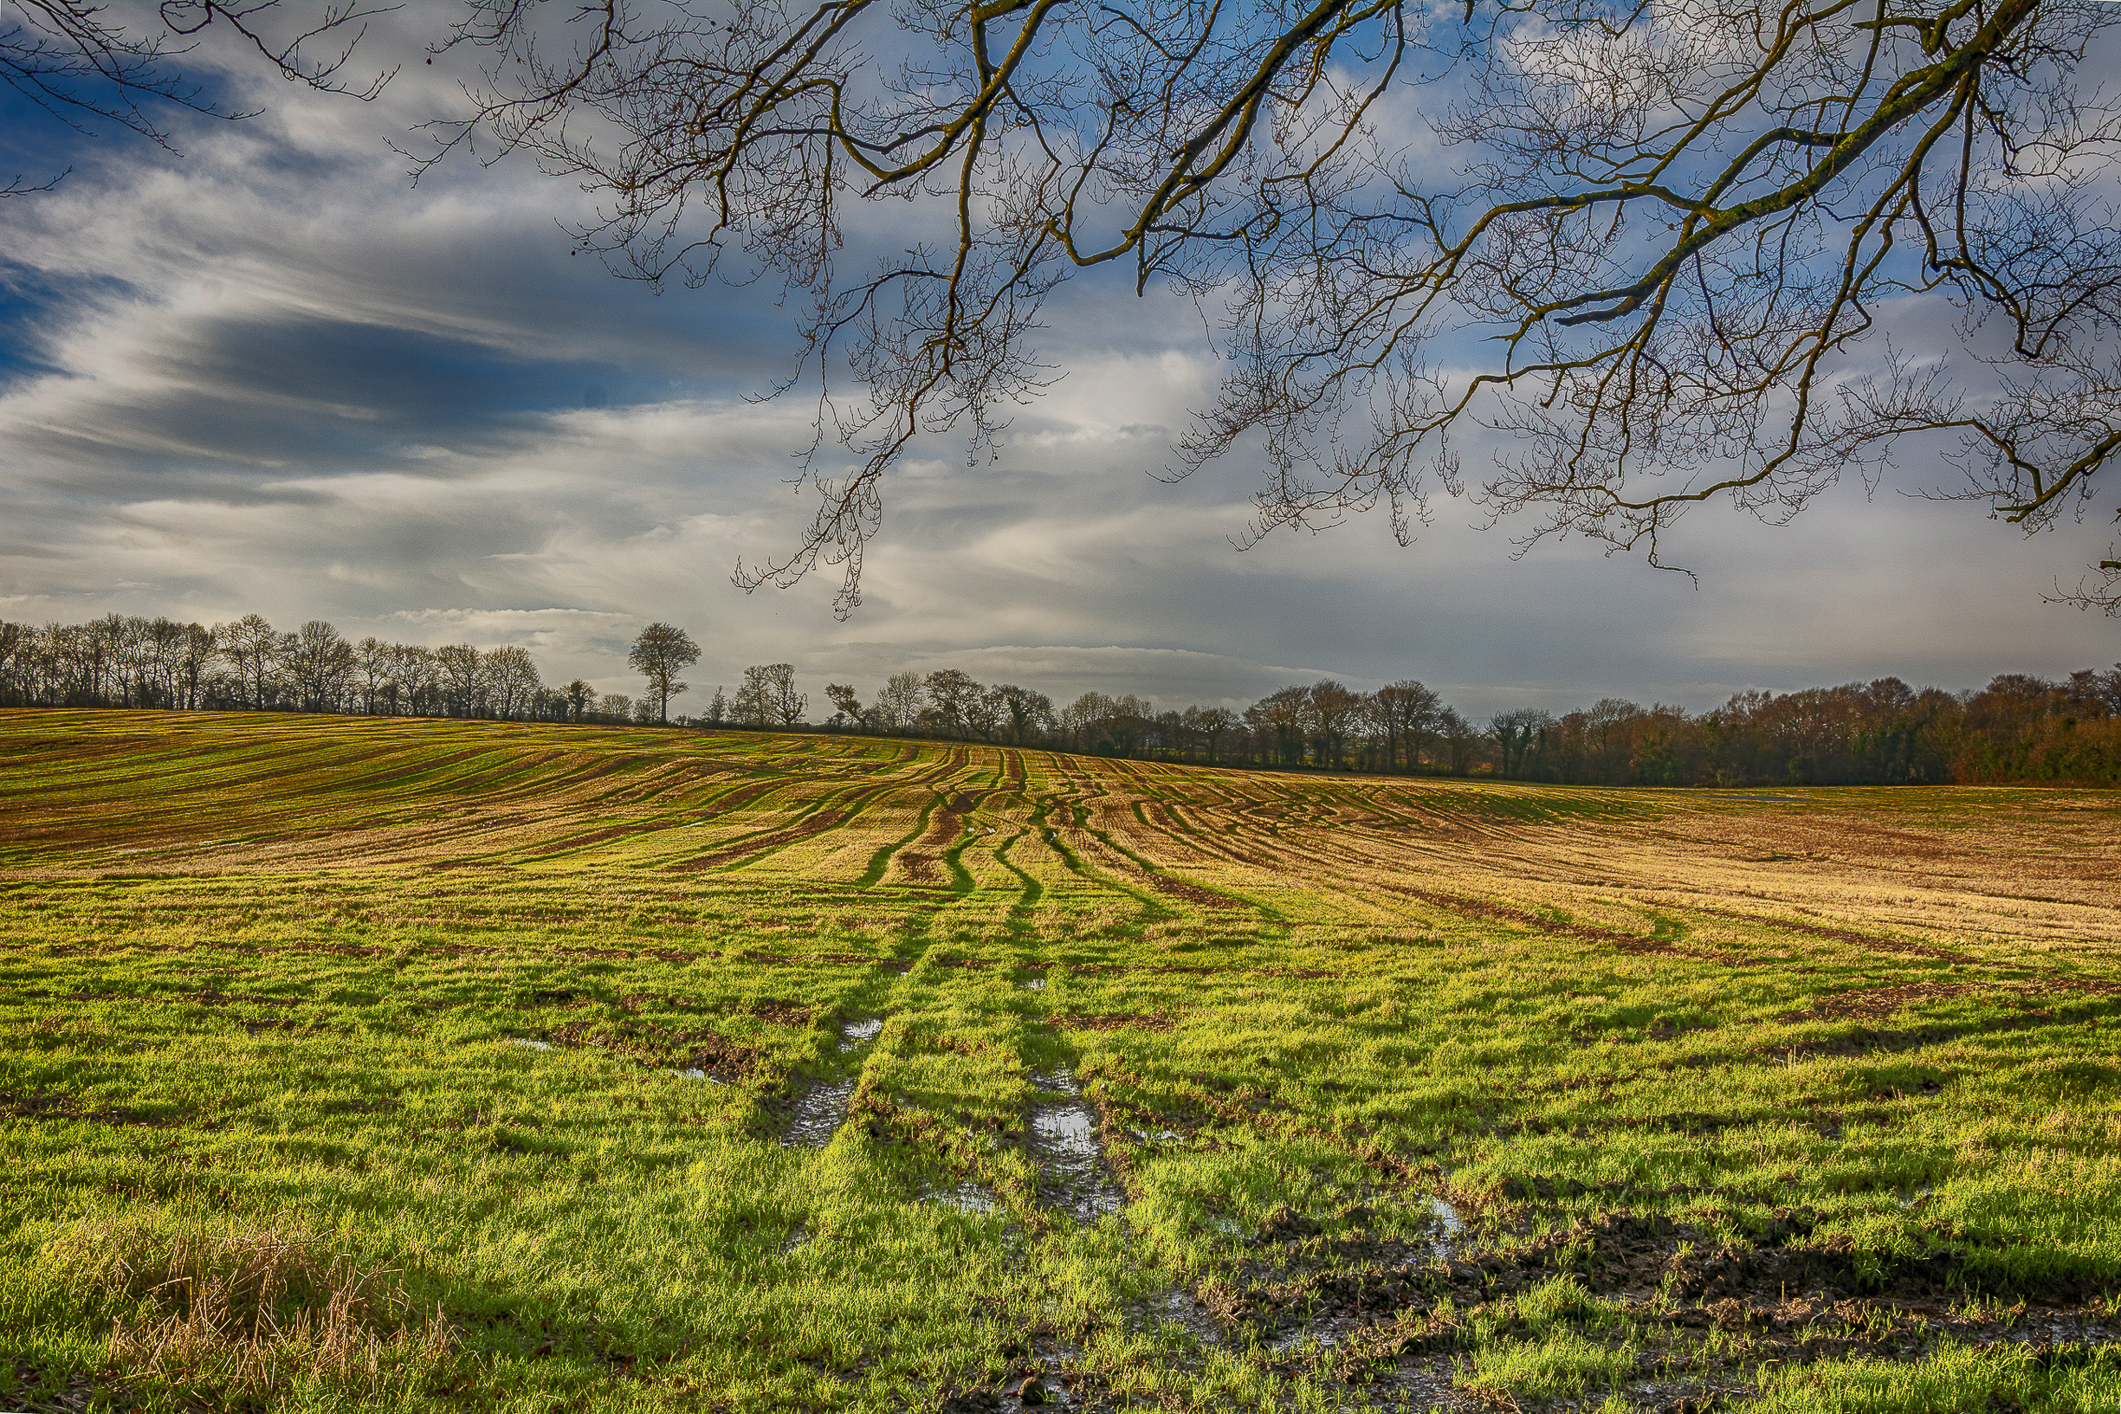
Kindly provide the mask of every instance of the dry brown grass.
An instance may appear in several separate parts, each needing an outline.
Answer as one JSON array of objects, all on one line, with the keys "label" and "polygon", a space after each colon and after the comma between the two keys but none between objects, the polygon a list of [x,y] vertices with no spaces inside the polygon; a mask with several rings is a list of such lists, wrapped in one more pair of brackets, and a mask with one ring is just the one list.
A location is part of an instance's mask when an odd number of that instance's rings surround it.
[{"label": "dry brown grass", "polygon": [[107,1345],[114,1372],[128,1383],[226,1403],[273,1402],[296,1389],[322,1387],[373,1401],[440,1383],[457,1361],[459,1338],[438,1307],[423,1307],[409,1297],[396,1273],[379,1265],[366,1268],[283,1214],[262,1225],[215,1230],[202,1223],[152,1213],[85,1219],[57,1248],[62,1265],[116,1308]]}]

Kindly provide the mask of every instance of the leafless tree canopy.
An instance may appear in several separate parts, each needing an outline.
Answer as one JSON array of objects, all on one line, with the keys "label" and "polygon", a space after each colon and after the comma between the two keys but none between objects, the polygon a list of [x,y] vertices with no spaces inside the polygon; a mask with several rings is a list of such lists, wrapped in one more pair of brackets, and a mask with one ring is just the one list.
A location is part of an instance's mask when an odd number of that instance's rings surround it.
[{"label": "leafless tree canopy", "polygon": [[[95,3],[90,0],[13,0],[0,9],[0,85],[80,132],[115,124],[168,148],[172,144],[163,114],[171,108],[231,120],[252,115],[228,108],[184,73],[182,61],[195,38],[216,23],[239,36],[243,43],[289,79],[323,90],[373,98],[390,77],[382,72],[355,84],[343,81],[342,72],[370,17],[396,6],[369,8],[339,0],[284,8],[278,0],[162,0],[159,6]],[[19,176],[0,191],[0,197],[50,189],[56,178],[35,185]]]},{"label": "leafless tree canopy", "polygon": [[[2083,70],[2112,62],[2119,8],[2100,0],[1468,0],[1462,11],[1377,0],[776,0],[473,0],[445,46],[484,47],[489,61],[473,117],[436,128],[443,150],[486,133],[603,194],[607,218],[582,238],[642,279],[702,281],[734,250],[737,276],[776,275],[807,309],[805,355],[782,388],[825,376],[809,471],[822,506],[793,555],[739,574],[740,581],[789,583],[824,562],[843,567],[842,613],[858,603],[863,546],[881,522],[880,480],[916,436],[957,429],[980,456],[1050,375],[1033,345],[1042,300],[1077,267],[1131,263],[1135,284],[1193,296],[1220,330],[1227,377],[1176,452],[1179,475],[1224,457],[1263,461],[1255,534],[1382,504],[1404,540],[1438,487],[1529,518],[1526,540],[1575,531],[1659,559],[1663,533],[1689,505],[1723,496],[1766,518],[1786,517],[1848,471],[1873,477],[1897,451],[1937,488],[2033,530],[2078,512],[2121,441],[2121,239],[2110,165],[2121,117]],[[135,100],[200,104],[171,70],[167,45],[74,0],[25,0],[0,34],[0,79],[56,111],[94,113],[160,136]],[[161,21],[172,36],[225,21],[288,74],[329,86],[345,54],[312,50],[359,27],[360,10],[168,0]],[[2121,559],[2059,598],[2121,610]],[[873,251],[899,226],[933,233],[874,263],[843,264],[844,238]],[[1463,475],[1459,448],[1477,440],[1481,475]]]},{"label": "leafless tree canopy", "polygon": [[[584,237],[647,280],[702,280],[734,247],[808,300],[810,357],[844,357],[859,399],[824,399],[810,465],[824,504],[797,552],[746,577],[786,583],[823,561],[844,566],[843,612],[857,603],[862,546],[880,523],[879,479],[914,436],[968,430],[976,455],[1047,376],[1031,343],[1041,299],[1076,267],[1128,261],[1139,289],[1159,283],[1200,299],[1220,320],[1228,376],[1177,452],[1181,473],[1224,457],[1264,458],[1257,533],[1383,503],[1404,539],[1437,486],[1531,518],[1529,540],[1571,530],[1649,554],[1686,506],[1723,495],[1771,519],[1789,515],[1850,469],[1872,476],[1892,454],[1955,465],[1937,492],[1974,498],[2030,529],[2077,509],[2121,441],[2121,373],[2111,329],[2121,306],[2121,245],[2108,176],[2118,119],[2081,70],[2121,11],[2098,0],[1475,0],[1456,12],[1380,0],[852,0],[594,4],[563,23],[530,0],[483,0],[458,38],[495,51],[481,122],[607,195],[609,221]],[[837,264],[854,199],[900,198],[941,221],[936,239],[859,270]],[[1462,482],[1458,448],[1477,434],[1485,473]],[[2121,573],[2077,593],[2112,605]]]}]

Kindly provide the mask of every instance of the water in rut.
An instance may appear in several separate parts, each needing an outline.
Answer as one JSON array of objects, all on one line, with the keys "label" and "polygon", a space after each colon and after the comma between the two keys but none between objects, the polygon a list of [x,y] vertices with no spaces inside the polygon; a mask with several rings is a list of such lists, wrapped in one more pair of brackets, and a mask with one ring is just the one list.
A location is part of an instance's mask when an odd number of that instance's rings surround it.
[{"label": "water in rut", "polygon": [[1081,1221],[1090,1221],[1101,1215],[1118,1211],[1126,1202],[1099,1147],[1097,1121],[1069,1070],[1061,1068],[1031,1076],[1038,1092],[1031,1109],[1031,1149],[1040,1172],[1039,1192],[1042,1205],[1071,1212]]},{"label": "water in rut", "polygon": [[[856,1087],[856,1079],[852,1075],[820,1080],[808,1086],[796,1097],[794,1109],[782,1141],[785,1146],[824,1149],[845,1122],[848,1105]],[[881,1018],[842,1021],[836,1052],[844,1057],[880,1035],[883,1023]]]}]

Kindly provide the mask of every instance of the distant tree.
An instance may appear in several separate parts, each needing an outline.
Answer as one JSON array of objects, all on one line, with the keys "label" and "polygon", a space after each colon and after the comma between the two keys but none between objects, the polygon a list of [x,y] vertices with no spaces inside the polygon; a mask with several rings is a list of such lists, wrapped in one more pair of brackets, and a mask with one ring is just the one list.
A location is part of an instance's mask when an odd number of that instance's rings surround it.
[{"label": "distant tree", "polygon": [[1332,679],[1325,679],[1313,685],[1308,692],[1308,715],[1317,765],[1338,770],[1344,763],[1346,741],[1349,729],[1366,703],[1363,695]]},{"label": "distant tree", "polygon": [[540,678],[530,654],[520,646],[504,646],[486,652],[480,668],[488,708],[497,718],[514,719],[530,715],[535,696],[541,687]]},{"label": "distant tree", "polygon": [[1188,727],[1205,746],[1207,763],[1212,766],[1218,763],[1219,742],[1242,723],[1236,712],[1224,707],[1209,708],[1189,707],[1185,714]]},{"label": "distant tree", "polygon": [[963,721],[966,734],[969,738],[985,741],[993,741],[1008,715],[1007,702],[996,689],[983,687],[969,696],[963,704]]},{"label": "distant tree", "polygon": [[850,726],[859,728],[865,725],[865,712],[852,686],[845,684],[828,684],[825,690],[827,697],[835,707],[837,718],[844,718]]},{"label": "distant tree", "polygon": [[771,723],[773,716],[773,704],[771,670],[768,665],[753,665],[745,668],[743,681],[739,686],[732,703],[733,720],[754,728],[764,728]]},{"label": "distant tree", "polygon": [[1045,694],[1010,684],[1002,684],[992,689],[992,696],[1000,705],[1002,718],[1000,729],[1003,739],[1014,745],[1021,746],[1030,744],[1049,728],[1054,716],[1053,704]]},{"label": "distant tree", "polygon": [[295,634],[286,652],[286,669],[302,708],[311,711],[337,711],[343,704],[357,664],[355,648],[327,621],[314,620],[306,622]]},{"label": "distant tree", "polygon": [[888,731],[902,731],[912,728],[919,722],[924,705],[922,682],[919,674],[908,671],[892,675],[878,693],[874,709],[880,729]]},{"label": "distant tree", "polygon": [[574,679],[563,690],[571,721],[580,722],[596,710],[597,696],[596,690],[584,680]]},{"label": "distant tree", "polygon": [[450,715],[461,717],[477,716],[482,709],[482,653],[470,644],[448,645],[434,651],[440,686]]},{"label": "distant tree", "polygon": [[1275,758],[1283,765],[1295,766],[1304,764],[1310,702],[1308,688],[1292,686],[1277,691],[1260,700],[1247,713],[1255,728],[1272,741]]},{"label": "distant tree", "polygon": [[785,728],[791,728],[805,721],[807,709],[807,696],[797,691],[793,665],[785,663],[768,665],[768,693],[767,704],[773,719]]},{"label": "distant tree", "polygon": [[619,693],[608,693],[603,695],[599,703],[598,719],[603,721],[624,723],[633,719],[634,703],[630,695]]},{"label": "distant tree", "polygon": [[1409,771],[1418,766],[1422,755],[1436,736],[1441,703],[1438,694],[1416,680],[1401,680],[1379,689],[1373,696],[1386,733],[1388,770],[1402,754]]},{"label": "distant tree", "polygon": [[645,697],[633,705],[633,720],[640,724],[667,724],[657,702]]},{"label": "distant tree", "polygon": [[1554,723],[1553,715],[1540,709],[1522,708],[1498,714],[1491,718],[1488,731],[1497,745],[1501,774],[1506,777],[1514,777],[1520,774],[1529,755]]},{"label": "distant tree", "polygon": [[10,685],[16,681],[24,654],[32,640],[33,631],[25,624],[0,620],[0,685]]},{"label": "distant tree", "polygon": [[933,731],[948,737],[962,739],[971,733],[970,719],[977,713],[977,701],[982,691],[981,685],[968,674],[956,669],[942,669],[928,674],[924,683],[927,706],[925,718]]},{"label": "distant tree", "polygon": [[570,720],[568,705],[564,691],[540,684],[533,692],[525,713],[529,720],[545,722],[564,722]]},{"label": "distant tree", "polygon": [[390,690],[394,706],[401,700],[406,711],[426,715],[435,713],[440,695],[441,667],[435,652],[421,645],[395,645],[393,656],[393,675]]},{"label": "distant tree", "polygon": [[365,636],[355,647],[355,677],[365,713],[375,714],[386,699],[386,687],[394,675],[397,657],[396,646],[373,636]]},{"label": "distant tree", "polygon": [[729,718],[730,708],[728,700],[721,685],[718,684],[708,706],[707,721],[715,725],[721,725]]},{"label": "distant tree", "polygon": [[1483,734],[1481,730],[1452,707],[1444,707],[1438,716],[1438,731],[1445,747],[1451,773],[1462,776],[1468,774],[1475,758]]},{"label": "distant tree", "polygon": [[185,709],[192,709],[200,705],[202,688],[215,656],[215,640],[212,631],[197,623],[185,623],[182,629],[174,660],[173,705]]},{"label": "distant tree", "polygon": [[685,631],[667,623],[655,622],[643,629],[629,650],[628,665],[648,679],[648,696],[655,702],[656,720],[667,723],[668,700],[688,690],[688,684],[678,680],[678,673],[698,661],[701,651]]},{"label": "distant tree", "polygon": [[259,710],[267,706],[276,687],[280,671],[280,636],[262,616],[251,613],[232,623],[215,626],[213,631],[220,655],[230,664],[239,687],[249,706]]}]

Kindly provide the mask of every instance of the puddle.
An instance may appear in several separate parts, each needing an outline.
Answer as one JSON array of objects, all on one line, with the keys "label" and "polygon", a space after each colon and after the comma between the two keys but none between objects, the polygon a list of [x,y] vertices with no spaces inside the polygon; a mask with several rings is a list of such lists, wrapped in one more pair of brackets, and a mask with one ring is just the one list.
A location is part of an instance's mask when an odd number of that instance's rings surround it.
[{"label": "puddle", "polygon": [[553,1044],[546,1041],[524,1038],[509,1038],[508,1044],[520,1046],[542,1051],[550,1051],[554,1049]]},{"label": "puddle", "polygon": [[790,1230],[787,1236],[776,1248],[776,1254],[782,1256],[790,1255],[807,1244],[810,1238],[806,1228],[799,1225]]},{"label": "puddle", "polygon": [[1090,1221],[1103,1214],[1117,1212],[1125,1201],[1098,1148],[1096,1119],[1068,1070],[1035,1073],[1029,1078],[1041,1093],[1034,1101],[1031,1113],[1031,1148],[1040,1172],[1039,1193],[1043,1206],[1072,1211],[1079,1221]]},{"label": "puddle", "polygon": [[827,1146],[845,1120],[847,1107],[857,1084],[852,1077],[818,1083],[804,1091],[797,1099],[783,1145],[821,1150]]},{"label": "puddle", "polygon": [[[852,1076],[820,1081],[810,1086],[799,1095],[782,1142],[784,1146],[821,1150],[827,1146],[845,1121],[849,1102],[856,1087],[856,1080]],[[838,1054],[843,1056],[878,1037],[883,1027],[882,1018],[842,1021],[839,1029]]]},{"label": "puddle", "polygon": [[1000,1199],[990,1189],[972,1180],[962,1180],[946,1188],[930,1187],[922,1195],[923,1201],[931,1201],[967,1214],[982,1215],[998,1211],[1001,1206]]},{"label": "puddle", "polygon": [[1441,1260],[1448,1260],[1458,1245],[1458,1241],[1467,1231],[1467,1225],[1453,1205],[1439,1196],[1432,1196],[1429,1201],[1430,1210],[1441,1230],[1440,1235],[1431,1241],[1432,1252]]},{"label": "puddle", "polygon": [[1305,1329],[1299,1329],[1277,1337],[1267,1347],[1278,1354],[1287,1354],[1313,1344],[1321,1349],[1330,1350],[1338,1346],[1338,1337],[1329,1332],[1323,1333]]},{"label": "puddle", "polygon": [[1045,988],[1046,980],[1043,976],[1034,977],[1019,984],[1024,989],[1035,991],[1041,991]]},{"label": "puddle", "polygon": [[705,1069],[697,1068],[678,1069],[664,1072],[676,1078],[691,1080],[703,1080],[711,1084],[720,1085],[725,1083],[715,1077]]},{"label": "puddle", "polygon": [[1154,1310],[1156,1317],[1165,1325],[1181,1328],[1201,1345],[1215,1345],[1221,1342],[1222,1332],[1212,1317],[1208,1316],[1198,1300],[1187,1291],[1172,1291]]}]

